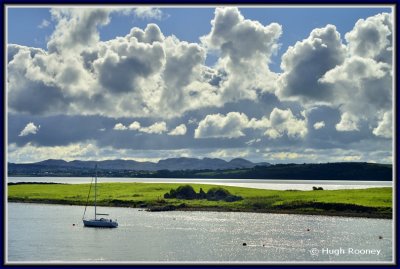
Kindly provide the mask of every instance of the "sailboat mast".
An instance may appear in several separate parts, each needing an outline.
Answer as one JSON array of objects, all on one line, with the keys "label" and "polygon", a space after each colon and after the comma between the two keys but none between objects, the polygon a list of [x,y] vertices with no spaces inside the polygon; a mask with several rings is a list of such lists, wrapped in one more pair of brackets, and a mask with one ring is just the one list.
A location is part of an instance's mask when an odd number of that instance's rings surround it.
[{"label": "sailboat mast", "polygon": [[95,198],[94,202],[95,216],[95,221],[97,218],[96,206],[97,198],[97,163],[95,166]]}]

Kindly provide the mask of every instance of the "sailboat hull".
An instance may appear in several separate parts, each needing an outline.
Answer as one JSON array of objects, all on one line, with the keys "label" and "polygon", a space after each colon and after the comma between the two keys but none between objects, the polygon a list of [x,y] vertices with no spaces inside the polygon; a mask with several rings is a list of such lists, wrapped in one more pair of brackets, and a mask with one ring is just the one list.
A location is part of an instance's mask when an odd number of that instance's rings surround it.
[{"label": "sailboat hull", "polygon": [[115,221],[110,220],[112,219],[95,219],[97,220],[91,219],[93,220],[83,220],[84,226],[87,227],[95,227],[112,228],[116,228],[118,227],[118,223]]}]

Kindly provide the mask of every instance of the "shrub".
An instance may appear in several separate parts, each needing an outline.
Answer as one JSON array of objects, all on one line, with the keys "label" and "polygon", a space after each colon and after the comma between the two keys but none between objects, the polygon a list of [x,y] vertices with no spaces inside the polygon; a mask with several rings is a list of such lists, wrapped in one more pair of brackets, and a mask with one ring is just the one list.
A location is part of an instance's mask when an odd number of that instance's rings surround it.
[{"label": "shrub", "polygon": [[185,186],[180,186],[175,190],[171,189],[169,193],[165,193],[164,196],[165,199],[169,199],[173,198],[180,199],[185,199],[189,200],[194,199],[205,199],[214,201],[218,201],[223,200],[228,202],[232,202],[244,199],[242,197],[233,195],[227,190],[219,187],[215,188],[211,188],[206,194],[202,188],[199,193],[196,193],[193,188],[189,185],[183,185]]},{"label": "shrub", "polygon": [[176,190],[172,189],[171,189],[169,193],[164,194],[164,198],[169,199],[169,198],[186,199],[196,199],[197,197],[197,195],[192,186],[188,185],[183,185],[185,186],[179,186]]},{"label": "shrub", "polygon": [[232,202],[240,200],[242,200],[242,197],[233,195],[227,190],[220,187],[215,187],[217,188],[212,188],[207,192],[206,196],[207,200],[218,201],[223,200],[227,202]]},{"label": "shrub", "polygon": [[317,187],[313,186],[313,188],[312,186],[313,190],[323,190],[323,188],[321,187]]}]

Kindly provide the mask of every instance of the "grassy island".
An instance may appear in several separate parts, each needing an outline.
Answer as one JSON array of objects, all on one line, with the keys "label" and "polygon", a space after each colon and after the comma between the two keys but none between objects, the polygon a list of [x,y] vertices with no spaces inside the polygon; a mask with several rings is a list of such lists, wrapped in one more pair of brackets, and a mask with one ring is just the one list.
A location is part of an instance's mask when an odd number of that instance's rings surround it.
[{"label": "grassy island", "polygon": [[[177,210],[239,211],[244,212],[282,213],[324,215],[379,218],[392,218],[392,188],[388,187],[363,189],[329,190],[312,190],[308,191],[290,190],[265,190],[239,187],[217,186],[243,199],[233,201],[198,199],[183,199],[171,198],[165,199],[164,195],[181,186],[183,184],[161,183],[100,183],[98,187],[98,206],[137,207],[146,208],[152,211]],[[43,203],[78,205],[85,205],[90,185],[86,184],[17,184],[8,186],[8,202]],[[206,192],[217,185],[195,184],[189,184],[197,192]]]}]

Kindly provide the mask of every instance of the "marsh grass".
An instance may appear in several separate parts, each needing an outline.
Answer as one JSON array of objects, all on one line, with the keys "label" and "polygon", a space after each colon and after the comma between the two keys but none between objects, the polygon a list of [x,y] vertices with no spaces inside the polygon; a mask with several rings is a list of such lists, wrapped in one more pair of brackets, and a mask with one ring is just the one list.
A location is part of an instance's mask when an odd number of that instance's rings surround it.
[{"label": "marsh grass", "polygon": [[[200,200],[164,199],[164,194],[183,185],[174,183],[100,183],[97,190],[98,196],[98,205],[107,206],[139,207],[164,206],[169,205],[177,207],[184,204],[186,210],[195,209],[237,211],[303,213],[364,216],[390,218],[392,213],[392,188],[388,187],[380,188],[311,191],[276,190],[269,190],[224,186],[220,186],[234,195],[242,196],[243,200],[232,202]],[[34,184],[8,185],[8,201],[20,202],[57,203],[63,204],[85,205],[90,184],[56,184],[52,185]],[[206,192],[217,185],[195,184],[190,184],[197,193],[201,188]],[[93,202],[94,189],[92,187],[89,205]]]}]

